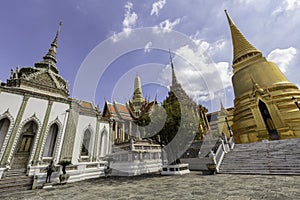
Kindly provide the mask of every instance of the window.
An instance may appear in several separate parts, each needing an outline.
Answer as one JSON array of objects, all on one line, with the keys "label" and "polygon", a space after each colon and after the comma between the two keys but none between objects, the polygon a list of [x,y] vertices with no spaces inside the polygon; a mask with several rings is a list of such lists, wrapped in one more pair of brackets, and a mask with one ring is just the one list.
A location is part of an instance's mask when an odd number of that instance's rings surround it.
[{"label": "window", "polygon": [[54,155],[54,151],[56,143],[57,135],[58,135],[58,131],[59,129],[57,124],[56,123],[52,125],[51,126],[47,135],[47,137],[44,150],[43,157],[53,157]]},{"label": "window", "polygon": [[84,134],[81,150],[81,156],[88,156],[89,154],[90,146],[91,132],[87,129],[84,133]]},{"label": "window", "polygon": [[0,148],[2,147],[6,136],[10,125],[10,120],[7,118],[3,118],[5,119],[1,119],[0,122]]}]

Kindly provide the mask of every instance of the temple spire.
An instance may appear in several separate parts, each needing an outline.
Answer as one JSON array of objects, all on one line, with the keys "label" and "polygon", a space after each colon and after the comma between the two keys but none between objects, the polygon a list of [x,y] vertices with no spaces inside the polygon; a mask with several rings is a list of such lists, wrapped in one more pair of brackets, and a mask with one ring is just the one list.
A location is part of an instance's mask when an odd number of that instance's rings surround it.
[{"label": "temple spire", "polygon": [[226,114],[227,116],[228,113],[221,100],[220,101],[220,110],[222,114]]},{"label": "temple spire", "polygon": [[62,27],[62,23],[60,20],[59,26],[54,39],[49,50],[48,49],[48,53],[43,57],[43,62],[45,62],[49,64],[52,70],[54,70],[57,74],[58,72],[58,70],[56,66],[56,61],[57,63],[56,56],[56,50],[58,47],[58,39],[60,31],[61,25]]},{"label": "temple spire", "polygon": [[252,45],[245,37],[236,26],[232,20],[227,12],[227,10],[225,10],[226,15],[227,17],[231,32],[233,48],[233,64],[235,64],[241,61],[245,58],[254,56],[255,55],[260,54],[261,56],[261,52]]},{"label": "temple spire", "polygon": [[179,84],[178,83],[174,69],[172,58],[170,50],[169,51],[170,57],[170,61],[172,72],[172,86]]},{"label": "temple spire", "polygon": [[144,103],[145,99],[143,96],[142,90],[140,77],[139,76],[137,72],[136,75],[134,82],[134,91],[133,100],[132,100],[134,105],[139,106],[143,103]]}]

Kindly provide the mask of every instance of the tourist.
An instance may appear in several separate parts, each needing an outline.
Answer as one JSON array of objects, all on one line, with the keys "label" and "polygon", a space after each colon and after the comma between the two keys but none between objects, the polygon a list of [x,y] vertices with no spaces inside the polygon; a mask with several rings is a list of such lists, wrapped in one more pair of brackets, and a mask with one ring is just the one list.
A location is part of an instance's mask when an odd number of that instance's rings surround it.
[{"label": "tourist", "polygon": [[55,165],[53,164],[53,160],[51,160],[49,165],[48,165],[46,169],[47,171],[46,184],[49,178],[49,184],[51,182],[50,179],[53,171],[54,173],[55,169]]},{"label": "tourist", "polygon": [[112,170],[109,165],[110,164],[108,164],[106,169],[104,169],[105,177],[106,178],[110,176],[112,172]]}]

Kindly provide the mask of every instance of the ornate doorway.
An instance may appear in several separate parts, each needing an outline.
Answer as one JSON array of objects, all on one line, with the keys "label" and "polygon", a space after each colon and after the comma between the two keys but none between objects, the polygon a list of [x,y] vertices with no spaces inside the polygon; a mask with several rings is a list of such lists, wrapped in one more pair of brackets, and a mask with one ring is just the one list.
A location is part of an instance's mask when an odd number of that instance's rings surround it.
[{"label": "ornate doorway", "polygon": [[277,131],[273,121],[267,107],[265,103],[260,100],[259,101],[258,106],[264,121],[265,125],[267,129],[271,140],[276,140],[280,139]]},{"label": "ornate doorway", "polygon": [[37,125],[34,121],[30,121],[24,125],[21,131],[21,135],[19,140],[17,148],[12,161],[12,166],[10,166],[14,169],[22,168],[26,168],[29,161],[29,159],[31,151],[33,144],[34,139],[37,131]]}]

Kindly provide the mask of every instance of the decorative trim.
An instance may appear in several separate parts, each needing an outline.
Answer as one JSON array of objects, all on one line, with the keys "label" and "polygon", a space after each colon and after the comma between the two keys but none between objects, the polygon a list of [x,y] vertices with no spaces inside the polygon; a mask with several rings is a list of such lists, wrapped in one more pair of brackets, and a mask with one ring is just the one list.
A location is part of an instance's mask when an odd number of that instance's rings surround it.
[{"label": "decorative trim", "polygon": [[93,150],[94,148],[93,155],[93,160],[91,161],[96,161],[99,154],[99,149],[100,145],[99,144],[100,136],[99,129],[100,123],[97,119],[96,122],[96,129],[94,143]]},{"label": "decorative trim", "polygon": [[[79,117],[78,112],[76,112],[76,108],[70,108],[66,124],[65,132],[64,133],[63,144],[61,148],[60,159],[74,159],[73,156],[74,152],[75,138],[77,135],[77,128]],[[71,107],[76,106],[75,104],[71,104]]]},{"label": "decorative trim", "polygon": [[57,158],[59,147],[61,142],[61,138],[62,134],[63,126],[59,119],[58,120],[58,116],[56,119],[49,123],[46,129],[46,131],[42,142],[40,154],[38,158],[40,160],[42,160],[44,150],[46,142],[51,126],[55,124],[58,126],[58,131],[55,143],[54,152],[53,157],[52,155],[53,160],[56,160]]},{"label": "decorative trim", "polygon": [[45,115],[43,121],[43,123],[41,129],[41,134],[38,141],[37,146],[37,148],[34,154],[33,160],[35,165],[36,163],[37,162],[42,161],[38,159],[40,158],[40,153],[42,150],[41,145],[42,147],[42,143],[45,137],[46,131],[47,126],[51,112],[53,103],[54,102],[50,100],[49,99],[48,104]]},{"label": "decorative trim", "polygon": [[37,123],[37,131],[35,135],[34,144],[30,154],[29,162],[30,164],[32,160],[34,155],[33,152],[37,151],[36,150],[37,145],[40,134],[41,129],[41,125],[42,125],[40,121],[36,116],[34,113],[32,116],[23,121],[19,127],[15,138],[18,138],[16,139],[15,139],[9,156],[8,158],[8,162],[10,163],[12,158],[15,153],[16,145],[17,147],[20,138],[21,132],[23,128],[28,122],[33,121],[36,123]]},{"label": "decorative trim", "polygon": [[0,150],[0,162],[2,158],[7,145],[13,129],[15,121],[14,120],[13,116],[10,113],[8,108],[7,111],[0,115],[0,120],[7,118],[10,122],[9,127],[3,142],[2,146]]},{"label": "decorative trim", "polygon": [[34,91],[30,91],[22,88],[8,87],[2,87],[0,86],[1,91],[7,93],[15,94],[20,95],[24,95],[25,92],[27,97],[28,96],[40,99],[49,100],[49,98],[53,99],[53,101],[57,102],[70,104],[72,100],[73,99],[71,99],[67,97],[66,98],[62,97],[56,97],[52,95],[42,94],[44,93],[39,93]]},{"label": "decorative trim", "polygon": [[[100,156],[104,157],[109,151],[109,147],[110,143],[109,138],[109,132],[108,132],[106,127],[104,124],[104,128],[103,126],[101,133],[101,135],[100,139],[101,137],[99,148],[100,146]],[[103,148],[103,144],[107,143],[105,144],[107,144],[106,147],[106,149]],[[105,139],[106,136],[106,141],[102,141]]]},{"label": "decorative trim", "polygon": [[9,165],[13,153],[13,149],[16,141],[18,130],[21,127],[19,126],[24,114],[29,97],[28,95],[24,95],[23,98],[20,108],[16,117],[14,125],[11,132],[11,137],[10,137],[6,148],[3,154],[2,160],[1,161],[1,165]]},{"label": "decorative trim", "polygon": [[92,142],[95,135],[94,132],[93,128],[89,122],[89,125],[84,129],[83,130],[82,134],[82,138],[80,142],[79,155],[80,158],[81,156],[81,150],[82,150],[81,148],[83,143],[84,137],[86,131],[89,130],[90,134],[91,132],[90,138],[89,145],[93,145],[88,147],[90,148],[88,149],[89,153],[88,155],[90,158],[93,154],[93,148],[94,144]]}]

